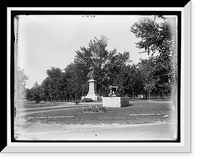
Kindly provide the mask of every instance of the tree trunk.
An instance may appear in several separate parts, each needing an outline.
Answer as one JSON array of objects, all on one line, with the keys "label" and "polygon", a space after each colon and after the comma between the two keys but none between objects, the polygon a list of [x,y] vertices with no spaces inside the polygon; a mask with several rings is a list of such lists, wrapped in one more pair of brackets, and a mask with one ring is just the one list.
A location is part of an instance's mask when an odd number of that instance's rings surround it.
[{"label": "tree trunk", "polygon": [[150,101],[150,90],[148,93],[148,98]]},{"label": "tree trunk", "polygon": [[164,102],[164,93],[162,91],[162,99]]}]

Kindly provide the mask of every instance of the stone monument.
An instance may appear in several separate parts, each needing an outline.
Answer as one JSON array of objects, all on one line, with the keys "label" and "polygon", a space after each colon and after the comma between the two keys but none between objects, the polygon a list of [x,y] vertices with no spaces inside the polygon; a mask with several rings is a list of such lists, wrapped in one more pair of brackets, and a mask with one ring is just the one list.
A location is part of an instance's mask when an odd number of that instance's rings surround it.
[{"label": "stone monument", "polygon": [[109,86],[110,92],[108,96],[112,97],[116,97],[117,95],[116,94],[118,87],[119,86]]},{"label": "stone monument", "polygon": [[102,99],[102,103],[103,107],[121,107],[128,106],[129,104],[129,98],[127,97],[117,97],[117,93],[116,95],[118,87],[116,86],[109,86],[110,91],[109,96],[110,97],[103,97]]},{"label": "stone monument", "polygon": [[91,79],[88,81],[89,85],[89,90],[87,96],[84,97],[86,98],[90,98],[95,101],[97,101],[98,98],[96,88],[96,81],[93,79]]},{"label": "stone monument", "polygon": [[90,98],[94,101],[97,101],[98,98],[97,91],[96,81],[94,79],[94,68],[92,65],[90,68],[90,72],[88,74],[88,78],[90,78],[88,82],[89,84],[89,90],[87,96],[83,97],[86,98]]}]

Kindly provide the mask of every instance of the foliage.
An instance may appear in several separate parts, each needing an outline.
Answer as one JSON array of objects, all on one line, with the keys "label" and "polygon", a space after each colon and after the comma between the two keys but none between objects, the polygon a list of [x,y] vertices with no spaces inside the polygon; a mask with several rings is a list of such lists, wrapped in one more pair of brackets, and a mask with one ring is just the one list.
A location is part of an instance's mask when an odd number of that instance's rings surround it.
[{"label": "foliage", "polygon": [[81,67],[80,68],[77,72],[78,81],[84,81],[81,84],[84,86],[79,89],[86,90],[86,85],[88,85],[88,81],[89,77],[86,77],[89,72],[90,72],[90,68],[93,67],[94,71],[93,72],[93,77],[97,82],[97,90],[99,94],[105,96],[109,94],[109,88],[108,90],[109,85],[116,84],[119,82],[120,77],[116,77],[117,74],[124,72],[120,69],[122,69],[130,62],[129,57],[129,52],[119,53],[118,54],[116,48],[111,51],[106,50],[108,39],[104,36],[103,36],[99,39],[95,38],[89,42],[88,47],[81,47],[80,50],[76,51],[77,55],[75,57],[74,63],[77,67]]},{"label": "foliage", "polygon": [[50,67],[52,68],[47,70],[47,75],[48,75],[42,83],[42,87],[44,88],[45,100],[58,100],[60,97],[60,85],[59,83],[60,77],[62,73],[61,69],[60,68]]},{"label": "foliage", "polygon": [[139,20],[139,22],[134,23],[131,27],[131,32],[135,34],[136,37],[141,38],[141,41],[137,42],[136,44],[138,48],[143,49],[149,54],[147,55],[152,55],[157,52],[162,56],[165,57],[165,56],[170,54],[172,49],[171,49],[173,41],[172,39],[171,26],[169,22],[163,20],[163,22],[159,23],[156,21],[156,17],[153,18],[155,19],[149,18],[144,18]]},{"label": "foliage", "polygon": [[155,89],[156,79],[154,77],[155,65],[156,63],[154,57],[150,57],[151,58],[147,59],[142,60],[141,58],[141,62],[137,65],[139,65],[139,70],[141,71],[143,83],[144,90],[147,91],[149,97],[150,99],[150,93]]},{"label": "foliage", "polygon": [[[36,100],[39,102],[42,98],[46,101],[72,100],[75,101],[79,100],[88,93],[88,79],[93,78],[97,81],[97,92],[99,96],[107,96],[109,93],[109,86],[114,85],[119,87],[118,92],[120,96],[133,96],[141,94],[148,94],[150,98],[151,93],[156,95],[171,92],[171,86],[170,81],[173,77],[173,69],[171,65],[171,61],[173,53],[172,45],[174,41],[173,39],[171,27],[167,20],[161,17],[162,21],[158,22],[156,18],[152,19],[142,19],[135,23],[131,27],[131,32],[142,40],[136,43],[136,45],[139,49],[143,49],[150,57],[147,59],[141,59],[138,64],[132,64],[130,60],[130,54],[127,50],[122,53],[118,52],[116,48],[110,51],[106,50],[108,43],[108,39],[104,36],[90,40],[87,46],[81,46],[80,49],[75,51],[76,53],[74,60],[71,64],[67,65],[63,71],[59,68],[53,67],[47,70],[47,76],[43,81],[41,85],[35,84],[32,89],[27,89],[27,93],[26,97],[31,100]],[[81,101],[86,102],[91,100],[86,98]],[[39,93],[41,95],[35,95]]]},{"label": "foliage", "polygon": [[36,81],[34,85],[31,89],[27,89],[26,92],[26,98],[28,101],[32,101],[33,100],[37,102],[35,103],[39,103],[44,97],[44,91],[42,86],[40,86]]},{"label": "foliage", "polygon": [[131,26],[131,31],[136,37],[141,38],[141,41],[137,42],[136,45],[139,49],[144,49],[143,53],[144,52],[151,56],[145,63],[143,59],[139,64],[141,66],[140,70],[143,71],[143,73],[144,89],[149,92],[153,91],[157,93],[161,93],[161,97],[164,93],[170,93],[171,89],[170,81],[174,80],[174,73],[173,68],[174,66],[172,60],[175,56],[174,49],[173,51],[173,46],[175,35],[174,37],[175,26],[173,26],[171,22],[170,24],[170,19],[165,19],[165,18],[161,16],[160,18],[156,17],[152,18],[144,18],[135,23]]},{"label": "foliage", "polygon": [[102,112],[103,113],[108,111],[106,107],[101,106],[103,105],[98,105],[96,106],[92,106],[84,108],[83,108],[82,112],[85,113],[97,113]]},{"label": "foliage", "polygon": [[19,68],[16,70],[15,77],[15,95],[16,99],[20,100],[25,98],[25,93],[26,89],[25,88],[27,79],[28,81],[28,76],[25,74],[24,69]]}]

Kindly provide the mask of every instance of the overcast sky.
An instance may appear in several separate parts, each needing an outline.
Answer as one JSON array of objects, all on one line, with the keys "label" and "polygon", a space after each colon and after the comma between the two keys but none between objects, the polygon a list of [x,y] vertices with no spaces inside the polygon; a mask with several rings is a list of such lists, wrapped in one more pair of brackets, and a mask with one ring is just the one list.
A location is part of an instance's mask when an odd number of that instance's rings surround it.
[{"label": "overcast sky", "polygon": [[130,32],[131,25],[132,25],[142,16],[126,15],[95,15],[95,17],[88,17],[80,15],[25,15],[19,17],[18,30],[18,59],[19,65],[25,72],[29,78],[26,83],[26,88],[31,88],[36,81],[40,84],[47,77],[46,70],[47,70],[54,66],[63,69],[74,60],[74,56],[76,55],[75,51],[80,49],[80,46],[87,46],[90,40],[95,37],[99,38],[103,35],[108,38],[108,44],[107,49],[112,51],[115,47],[118,52],[130,51],[130,59],[135,63],[139,62],[139,58],[146,58],[148,54],[139,54],[140,50],[136,48],[135,43],[139,41],[132,32]]}]

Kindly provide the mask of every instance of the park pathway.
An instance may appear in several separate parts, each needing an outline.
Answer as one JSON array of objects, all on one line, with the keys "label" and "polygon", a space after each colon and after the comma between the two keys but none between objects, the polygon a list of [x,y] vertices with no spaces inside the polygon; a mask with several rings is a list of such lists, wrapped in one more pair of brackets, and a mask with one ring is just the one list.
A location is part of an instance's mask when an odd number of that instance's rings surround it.
[{"label": "park pathway", "polygon": [[35,123],[24,130],[17,132],[16,137],[17,140],[45,140],[49,141],[53,140],[58,141],[69,141],[73,140],[77,141],[98,140],[102,141],[112,140],[110,141],[120,140],[124,141],[139,140],[145,141],[145,140],[149,141],[154,140],[176,140],[176,132],[175,134],[177,128],[175,123],[159,123],[147,124],[125,125],[114,124],[108,125],[65,125],[55,124]]},{"label": "park pathway", "polygon": [[28,115],[38,113],[49,112],[51,111],[66,110],[70,109],[83,108],[91,106],[101,105],[103,103],[99,102],[95,102],[93,103],[81,103],[78,105],[77,105],[74,103],[64,103],[60,105],[52,106],[39,107],[35,108],[24,108],[22,107],[18,109],[18,117],[23,117],[21,116]]}]

